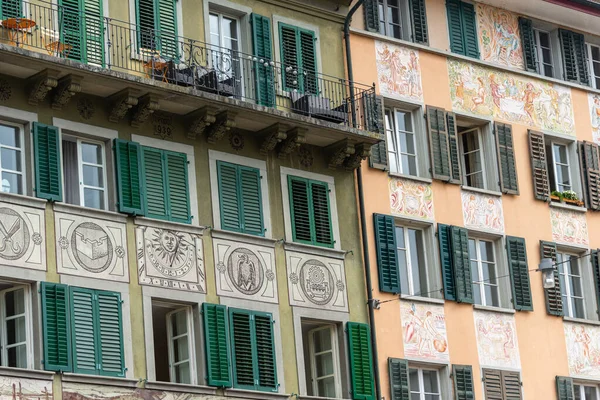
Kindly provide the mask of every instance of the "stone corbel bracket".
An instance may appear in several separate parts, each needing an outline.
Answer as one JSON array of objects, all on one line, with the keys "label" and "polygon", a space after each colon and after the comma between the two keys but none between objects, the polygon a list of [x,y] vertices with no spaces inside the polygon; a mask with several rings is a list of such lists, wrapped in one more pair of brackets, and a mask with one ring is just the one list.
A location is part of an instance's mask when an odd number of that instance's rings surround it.
[{"label": "stone corbel bracket", "polygon": [[131,120],[131,127],[138,128],[146,122],[150,116],[152,114],[160,109],[160,105],[158,101],[158,96],[152,93],[148,93],[138,99],[138,104],[133,113]]},{"label": "stone corbel bracket", "polygon": [[260,155],[266,155],[270,152],[275,149],[278,144],[287,138],[287,133],[290,128],[286,124],[276,123],[258,132],[257,136],[263,139],[261,144],[260,151]]},{"label": "stone corbel bracket", "polygon": [[346,170],[350,171],[354,170],[361,166],[362,161],[369,157],[371,149],[372,144],[362,143],[355,146],[355,150],[354,154],[350,155],[344,162],[344,166]]},{"label": "stone corbel bracket", "polygon": [[278,151],[278,156],[281,160],[286,157],[299,148],[302,144],[306,143],[306,129],[302,128],[294,128],[286,132],[287,138],[281,141]]},{"label": "stone corbel bracket", "polygon": [[330,156],[328,165],[330,169],[335,169],[342,166],[347,157],[354,155],[356,151],[355,145],[348,140],[349,139],[345,139],[328,146],[326,149]]},{"label": "stone corbel bracket", "polygon": [[81,92],[81,82],[84,78],[81,76],[69,74],[58,81],[58,86],[53,96],[52,101],[52,109],[60,110],[65,107],[74,95]]},{"label": "stone corbel bracket", "polygon": [[47,95],[50,91],[58,86],[58,77],[61,71],[50,69],[46,69],[34,75],[27,80],[28,102],[31,105],[37,105],[46,98]]},{"label": "stone corbel bracket", "polygon": [[202,136],[208,127],[212,124],[216,122],[217,108],[206,106],[194,111],[193,111],[186,115],[185,119],[188,121],[187,124],[188,127],[187,132],[187,138],[195,140],[198,136]]},{"label": "stone corbel bracket", "polygon": [[138,90],[127,88],[117,93],[116,93],[108,98],[108,102],[110,105],[109,117],[109,121],[114,122],[118,122],[124,118],[127,113],[130,109],[138,104]]},{"label": "stone corbel bracket", "polygon": [[236,127],[235,118],[237,114],[231,111],[223,111],[216,115],[216,120],[214,123],[207,127],[206,131],[207,135],[207,140],[209,144],[215,144],[219,141],[232,129]]}]

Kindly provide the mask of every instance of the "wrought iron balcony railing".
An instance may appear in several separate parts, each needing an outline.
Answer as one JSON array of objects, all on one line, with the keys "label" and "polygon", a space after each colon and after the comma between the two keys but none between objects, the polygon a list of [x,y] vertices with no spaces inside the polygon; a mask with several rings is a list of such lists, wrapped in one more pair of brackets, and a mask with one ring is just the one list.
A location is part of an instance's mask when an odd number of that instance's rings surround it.
[{"label": "wrought iron balcony railing", "polygon": [[366,130],[377,130],[378,119],[374,87],[354,83],[352,89],[349,81],[329,76],[316,71],[303,69],[301,65],[285,65],[274,60],[243,53],[234,48],[229,49],[159,31],[147,29],[90,12],[82,12],[63,6],[39,2],[23,3],[23,8],[12,10],[12,16],[4,12],[0,33],[1,40],[15,46],[31,50],[44,51],[55,57],[69,59],[102,68],[140,75],[174,85],[192,87],[199,90],[233,98],[272,108],[282,109],[328,121]]}]

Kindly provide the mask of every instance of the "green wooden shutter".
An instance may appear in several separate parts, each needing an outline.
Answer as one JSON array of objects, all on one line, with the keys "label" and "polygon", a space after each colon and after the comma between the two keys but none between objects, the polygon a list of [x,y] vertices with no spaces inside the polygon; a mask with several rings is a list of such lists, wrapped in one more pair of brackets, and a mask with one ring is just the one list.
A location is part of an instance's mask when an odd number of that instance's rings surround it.
[{"label": "green wooden shutter", "polygon": [[482,371],[484,386],[484,396],[486,400],[504,400],[503,390],[502,375],[502,371],[498,370],[484,368]]},{"label": "green wooden shutter", "polygon": [[522,47],[524,59],[525,69],[530,72],[537,72],[537,51],[535,43],[534,31],[532,27],[532,22],[530,19],[523,17],[519,17],[519,27]]},{"label": "green wooden shutter", "polygon": [[[282,68],[282,81],[284,90],[300,89],[300,74],[298,70],[300,66],[299,61],[300,56],[297,32],[297,28],[279,22],[279,34],[281,61],[283,65]],[[294,75],[291,71],[287,71],[288,68],[298,71],[298,75]]]},{"label": "green wooden shutter", "polygon": [[82,0],[60,0],[59,5],[59,23],[61,42],[71,46],[67,56],[70,59],[86,62],[86,58],[84,44],[84,21]]},{"label": "green wooden shutter", "polygon": [[[386,128],[384,119],[385,115],[383,97],[370,92],[364,92],[362,96],[362,102],[364,117],[364,126],[368,131],[378,133],[385,135],[386,133]],[[387,155],[386,160],[387,162]]]},{"label": "green wooden shutter", "polygon": [[303,84],[302,89],[305,93],[318,94],[319,90],[319,84],[317,74],[316,36],[314,32],[309,30],[299,29],[298,31],[300,48],[301,62],[300,61],[301,69],[298,75],[302,77]]},{"label": "green wooden shutter", "polygon": [[455,114],[451,112],[447,112],[446,115],[448,139],[449,155],[451,177],[449,181],[451,183],[458,184],[462,183],[461,161],[459,153],[459,140],[457,131]]},{"label": "green wooden shutter", "polygon": [[363,11],[365,23],[365,27],[367,31],[379,33],[380,27],[379,13],[378,6],[378,0],[365,0],[363,4]]},{"label": "green wooden shutter", "polygon": [[600,249],[596,249],[591,251],[594,252],[590,255],[593,273],[594,279],[594,284],[596,296],[596,303],[599,310],[600,310]]},{"label": "green wooden shutter", "polygon": [[572,32],[575,55],[576,60],[577,60],[578,78],[579,83],[586,86],[590,86],[590,77],[589,68],[588,53],[584,35],[576,32]]},{"label": "green wooden shutter", "polygon": [[188,174],[188,163],[186,154],[168,151],[164,151],[166,164],[168,212],[169,220],[184,223],[190,223],[192,219],[190,209]]},{"label": "green wooden shutter", "polygon": [[247,311],[229,308],[229,313],[231,333],[232,364],[233,368],[233,386],[237,388],[254,390],[255,386],[255,340],[255,333],[252,328],[251,313]]},{"label": "green wooden shutter", "polygon": [[3,0],[0,6],[0,19],[3,20],[11,18],[18,18],[23,16],[22,4],[23,4],[22,0]]},{"label": "green wooden shutter", "polygon": [[241,200],[241,195],[238,191],[239,185],[238,169],[236,165],[220,161],[217,161],[217,170],[219,197],[220,213],[221,229],[239,232],[242,230],[241,219],[241,210],[238,208]]},{"label": "green wooden shutter", "polygon": [[57,127],[46,125],[35,122],[33,124],[33,138],[35,165],[35,189],[37,197],[53,201],[62,201],[62,182],[61,171],[60,140],[59,131]]},{"label": "green wooden shutter", "polygon": [[510,400],[522,400],[522,385],[520,376],[520,372],[503,371],[501,372],[502,378],[502,385],[504,394],[504,398]]},{"label": "green wooden shutter", "polygon": [[73,360],[73,372],[87,374],[97,374],[99,369],[98,366],[99,360],[98,356],[99,350],[97,344],[96,333],[97,329],[96,312],[96,308],[94,304],[94,291],[89,289],[70,287],[70,304],[72,328]]},{"label": "green wooden shutter", "polygon": [[456,301],[461,302],[470,303],[474,303],[473,288],[471,274],[471,268],[469,254],[468,231],[464,228],[453,226],[450,228],[451,234],[451,241],[452,259],[456,289]]},{"label": "green wooden shutter", "polygon": [[461,0],[446,0],[447,15],[447,19],[449,32],[450,48],[453,53],[461,54],[465,55],[465,49],[463,39],[463,33],[461,11]]},{"label": "green wooden shutter", "polygon": [[393,358],[388,358],[389,375],[391,399],[394,400],[411,400],[410,388],[409,371],[408,360]]},{"label": "green wooden shutter", "polygon": [[373,214],[375,237],[379,282],[379,291],[393,293],[397,294],[401,292],[400,275],[397,251],[397,243],[395,233],[395,222],[392,216],[377,214]]},{"label": "green wooden shutter", "polygon": [[585,43],[585,39],[582,34],[564,29],[560,29],[558,30],[563,60],[563,72],[565,80],[575,82],[584,85],[590,85],[590,80],[588,68],[588,62],[587,51]]},{"label": "green wooden shutter", "polygon": [[314,181],[309,181],[310,187],[313,222],[315,235],[314,238],[314,244],[329,247],[333,247],[334,243],[332,231],[331,217],[329,199],[329,191],[328,184],[324,182]]},{"label": "green wooden shutter", "polygon": [[98,358],[100,375],[108,376],[121,377],[125,377],[125,365],[123,343],[122,310],[122,303],[120,294],[115,292],[101,291],[96,291],[95,296],[97,325],[97,346],[99,353]]},{"label": "green wooden shutter", "polygon": [[452,365],[452,373],[454,382],[454,386],[455,400],[475,400],[474,387],[472,368],[470,365]]},{"label": "green wooden shutter", "polygon": [[162,150],[149,147],[142,146],[143,187],[145,191],[144,213],[147,217],[161,219],[168,219],[167,191],[167,182],[165,161]]},{"label": "green wooden shutter", "polygon": [[388,171],[387,149],[385,141],[381,141],[376,144],[372,145],[369,160],[369,165],[371,168],[380,169],[384,171]]},{"label": "green wooden shutter", "polygon": [[159,45],[158,50],[160,49],[161,57],[170,60],[170,59],[178,61],[179,57],[179,47],[177,29],[177,23],[176,0],[156,0],[155,11],[158,11],[158,14],[154,16],[155,24],[155,29],[158,34],[157,40]]},{"label": "green wooden shutter", "polygon": [[352,399],[357,400],[375,400],[372,364],[373,364],[372,357],[370,329],[368,324],[347,322],[346,327],[348,338],[349,354],[349,358],[351,377],[351,390]]},{"label": "green wooden shutter", "polygon": [[155,35],[156,24],[155,21],[155,0],[136,0],[136,18],[137,28],[138,50],[145,49],[160,50],[157,46]]},{"label": "green wooden shutter", "polygon": [[242,195],[240,196],[241,202],[239,208],[241,212],[241,228],[243,233],[260,236],[264,236],[264,229],[262,205],[261,182],[260,170],[253,168],[242,166],[238,166],[239,176],[238,180],[239,186],[238,192]]},{"label": "green wooden shutter", "polygon": [[572,378],[568,377],[556,376],[556,383],[558,400],[575,400],[576,398],[574,392],[573,382]]},{"label": "green wooden shutter", "polygon": [[259,60],[254,63],[255,67],[256,93],[256,102],[261,105],[269,107],[274,107],[276,98],[274,79],[274,69],[267,62],[273,59],[271,43],[271,22],[269,18],[253,13],[252,18],[253,50],[254,54]]},{"label": "green wooden shutter", "polygon": [[517,237],[507,236],[506,241],[510,274],[512,285],[513,306],[517,310],[522,310],[533,311],[533,307],[530,284],[525,239]]},{"label": "green wooden shutter", "polygon": [[475,58],[479,58],[478,37],[475,8],[473,4],[465,2],[461,2],[461,12],[463,32],[464,46],[465,51],[464,55]]},{"label": "green wooden shutter", "polygon": [[450,156],[449,140],[447,128],[445,110],[431,106],[427,106],[426,109],[428,132],[430,153],[432,167],[431,168],[433,178],[445,181],[451,181]]},{"label": "green wooden shutter", "polygon": [[550,190],[545,145],[544,134],[542,133],[529,130],[528,134],[529,138],[530,157],[532,166],[532,172],[534,193],[534,197],[539,200],[548,201],[550,194]]},{"label": "green wooden shutter", "polygon": [[292,226],[293,240],[296,242],[312,243],[314,226],[311,222],[311,214],[309,196],[309,183],[307,179],[288,175],[288,181],[290,205],[291,222]]},{"label": "green wooden shutter", "polygon": [[[554,277],[555,284],[554,288],[544,289],[545,295],[547,313],[551,315],[562,316],[564,315],[560,280],[558,270],[555,270]],[[545,258],[549,258],[555,263],[557,262],[556,253],[557,249],[555,243],[540,241],[540,245],[541,259]]]},{"label": "green wooden shutter", "polygon": [[275,350],[273,326],[274,322],[270,313],[253,312],[256,347],[256,371],[257,389],[259,390],[276,392],[278,390],[277,369]]},{"label": "green wooden shutter", "polygon": [[587,207],[594,210],[600,210],[600,158],[599,160],[600,149],[598,145],[594,143],[584,141],[578,143],[579,149],[579,157],[581,169],[582,179],[585,191],[584,196],[585,202]]},{"label": "green wooden shutter", "polygon": [[141,161],[141,148],[139,143],[127,141],[120,139],[115,139],[113,148],[115,152],[116,175],[118,196],[118,208],[119,212],[135,215],[143,215],[142,186],[142,174],[140,173]]},{"label": "green wooden shutter", "polygon": [[83,43],[84,45],[83,61],[101,66],[105,66],[105,51],[104,47],[105,43],[104,30],[105,32],[103,6],[103,0],[81,0],[83,5],[82,10],[84,10],[83,21],[83,31],[85,34]]},{"label": "green wooden shutter", "polygon": [[204,303],[202,307],[204,331],[204,335],[207,369],[207,382],[209,386],[226,387],[232,387],[232,379],[230,369],[229,336],[229,330],[227,318],[227,307],[223,305]]},{"label": "green wooden shutter", "polygon": [[426,45],[428,44],[428,32],[426,11],[425,0],[410,0],[409,5],[412,17],[412,41],[418,43]]},{"label": "green wooden shutter", "polygon": [[445,299],[455,301],[456,299],[456,286],[454,276],[454,270],[452,260],[452,255],[450,231],[451,226],[442,224],[438,224],[438,237],[440,258],[442,269],[442,275]]},{"label": "green wooden shutter", "polygon": [[69,302],[69,290],[67,285],[45,282],[41,282],[41,300],[44,347],[43,364],[45,370],[53,371],[72,372],[71,355],[71,330]]},{"label": "green wooden shutter", "polygon": [[496,148],[499,168],[500,186],[503,193],[515,194],[519,194],[514,147],[512,129],[511,125],[495,122],[494,125],[495,130]]}]

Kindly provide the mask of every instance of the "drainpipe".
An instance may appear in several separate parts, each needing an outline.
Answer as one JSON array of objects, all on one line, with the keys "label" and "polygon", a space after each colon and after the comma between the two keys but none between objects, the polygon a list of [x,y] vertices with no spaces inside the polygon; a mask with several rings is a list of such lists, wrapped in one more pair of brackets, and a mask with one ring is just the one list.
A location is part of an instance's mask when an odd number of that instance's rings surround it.
[{"label": "drainpipe", "polygon": [[[376,399],[381,399],[380,375],[377,346],[374,312],[377,302],[373,297],[373,289],[372,285],[369,254],[364,199],[362,169],[359,165],[357,169],[357,182],[360,218],[361,222],[361,231],[366,285],[367,287],[367,301],[371,334],[371,345],[373,352],[374,376],[376,395]],[[353,72],[350,43],[350,25],[353,15],[364,2],[364,0],[358,0],[349,11],[345,19],[344,26],[344,36],[346,57],[351,105],[351,111],[353,126],[356,126],[356,114],[354,94]]]}]

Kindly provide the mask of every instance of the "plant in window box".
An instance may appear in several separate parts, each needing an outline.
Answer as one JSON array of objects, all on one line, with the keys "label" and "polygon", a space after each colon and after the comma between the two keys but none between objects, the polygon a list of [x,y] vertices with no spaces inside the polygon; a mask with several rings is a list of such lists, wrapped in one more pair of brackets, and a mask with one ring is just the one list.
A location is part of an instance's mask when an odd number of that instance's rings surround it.
[{"label": "plant in window box", "polygon": [[551,195],[550,196],[550,200],[552,201],[561,202],[562,200],[562,193],[559,191],[552,191]]},{"label": "plant in window box", "polygon": [[584,204],[578,197],[576,192],[575,192],[571,190],[567,190],[562,193],[562,202],[578,206],[583,206]]}]

